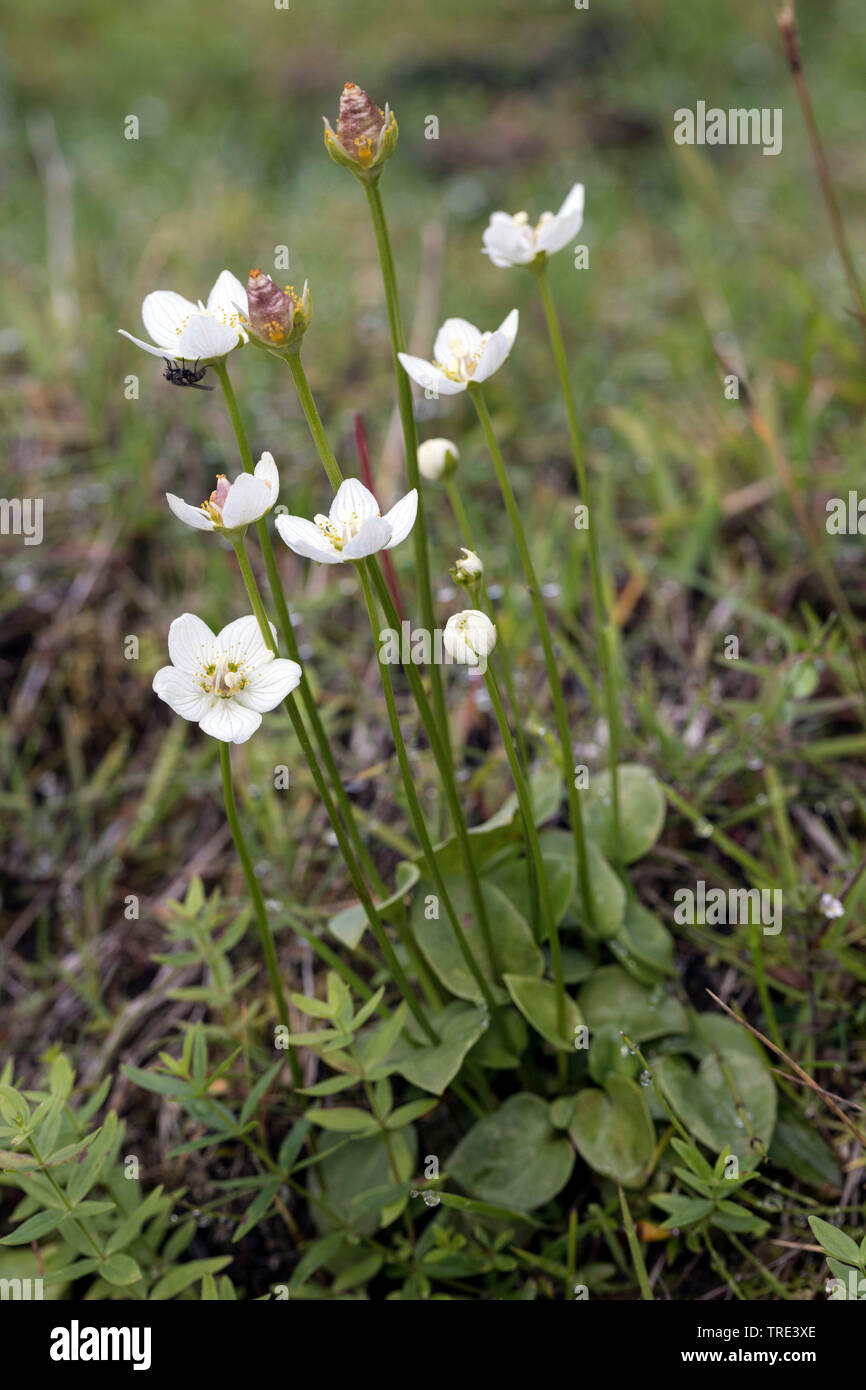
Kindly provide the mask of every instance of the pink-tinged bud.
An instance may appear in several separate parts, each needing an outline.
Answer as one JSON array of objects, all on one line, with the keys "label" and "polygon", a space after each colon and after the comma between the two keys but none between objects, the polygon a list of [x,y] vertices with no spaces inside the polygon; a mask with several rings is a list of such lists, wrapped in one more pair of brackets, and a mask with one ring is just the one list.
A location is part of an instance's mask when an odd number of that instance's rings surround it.
[{"label": "pink-tinged bud", "polygon": [[302,295],[298,296],[291,285],[282,290],[273,280],[258,269],[250,271],[247,287],[248,305],[248,326],[254,339],[265,346],[277,351],[293,348],[309,324],[312,308],[308,288],[305,284]]},{"label": "pink-tinged bud", "polygon": [[221,511],[229,494],[230,484],[226,475],[217,475],[217,485],[210,498]]},{"label": "pink-tinged bud", "polygon": [[397,126],[396,119],[387,104],[383,112],[356,83],[347,83],[341,95],[335,133],[325,118],[325,144],[335,162],[345,165],[363,178],[372,173],[377,178],[383,163],[393,151],[397,138]]}]

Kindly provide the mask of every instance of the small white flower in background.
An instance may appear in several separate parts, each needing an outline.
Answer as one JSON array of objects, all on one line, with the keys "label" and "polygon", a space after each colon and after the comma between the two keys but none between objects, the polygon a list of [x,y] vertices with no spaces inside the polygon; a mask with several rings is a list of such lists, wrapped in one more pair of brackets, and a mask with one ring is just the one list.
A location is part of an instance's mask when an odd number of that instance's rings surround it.
[{"label": "small white flower in background", "polygon": [[450,572],[457,583],[462,584],[472,584],[483,576],[484,568],[480,557],[472,550],[462,547],[460,556]]},{"label": "small white flower in background", "polygon": [[454,661],[473,666],[486,665],[486,658],[493,650],[496,644],[497,635],[495,626],[485,614],[479,610],[468,609],[458,613],[448,619],[443,634],[443,642],[446,650]]},{"label": "small white flower in background", "polygon": [[231,622],[216,635],[200,618],[187,612],[173,621],[167,637],[171,664],[157,671],[153,681],[153,691],[183,718],[198,723],[202,731],[226,743],[243,743],[259,728],[263,713],[275,708],[300,682],[302,671],[297,662],[276,657],[265,643],[257,620],[252,615]]},{"label": "small white flower in background", "polygon": [[180,360],[205,362],[222,357],[246,341],[248,336],[242,327],[241,314],[248,316],[248,303],[246,289],[230,271],[224,269],[217,279],[208,297],[207,304],[195,303],[172,291],[158,290],[147,295],[142,304],[142,317],[145,327],[153,342],[148,343],[121,329],[121,334],[152,355]]},{"label": "small white flower in background", "polygon": [[418,448],[417,455],[419,471],[426,481],[435,482],[448,476],[456,470],[459,459],[459,451],[453,442],[444,438],[432,438],[422,442]]},{"label": "small white flower in background", "polygon": [[495,266],[502,268],[531,264],[539,254],[550,255],[564,248],[579,231],[583,221],[584,199],[584,186],[575,183],[557,213],[544,212],[536,226],[532,226],[525,210],[513,215],[500,211],[494,212],[483,234],[483,253],[488,255]]},{"label": "small white flower in background", "polygon": [[484,382],[500,368],[510,353],[517,333],[519,319],[518,310],[513,308],[496,331],[483,333],[468,321],[457,318],[447,319],[437,333],[432,362],[404,353],[398,354],[400,362],[412,380],[424,389],[443,395],[456,394],[465,390],[470,384]]},{"label": "small white flower in background", "polygon": [[279,487],[278,473],[272,454],[264,452],[252,474],[243,472],[231,484],[224,475],[218,475],[216,488],[198,508],[169,493],[165,494],[171,511],[181,520],[195,529],[228,531],[242,528],[258,520],[268,512],[277,499]]},{"label": "small white flower in background", "polygon": [[819,902],[820,909],[825,916],[829,919],[835,919],[844,916],[844,907],[841,901],[828,893],[823,893]]},{"label": "small white flower in background", "polygon": [[284,542],[296,553],[319,563],[336,564],[359,560],[383,549],[390,549],[402,542],[413,528],[417,511],[417,492],[414,488],[383,517],[373,494],[356,479],[347,479],[341,485],[335,497],[328,516],[317,514],[312,522],[294,515],[281,514],[276,520],[276,527]]}]

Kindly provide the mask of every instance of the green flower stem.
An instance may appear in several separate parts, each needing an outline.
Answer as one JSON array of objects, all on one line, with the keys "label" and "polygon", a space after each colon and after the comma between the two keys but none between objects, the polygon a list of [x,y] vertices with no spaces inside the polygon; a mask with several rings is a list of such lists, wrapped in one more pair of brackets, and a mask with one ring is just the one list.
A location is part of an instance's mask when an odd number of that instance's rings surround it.
[{"label": "green flower stem", "polygon": [[339,465],[331,448],[302,364],[299,351],[285,356],[301,404],[304,415],[329,481],[336,493],[343,479]]},{"label": "green flower stem", "polygon": [[[350,800],[345,789],[306,674],[301,681],[299,689],[305,712],[336,798],[349,838],[368,878],[380,899],[387,896],[387,890],[360,833]],[[266,520],[262,518],[255,524],[280,627],[290,659],[300,663],[298,647],[276,561]],[[213,365],[220,382],[236,437],[243,467],[246,472],[254,472],[252,452],[224,359]]]},{"label": "green flower stem", "polygon": [[561,750],[562,762],[576,852],[579,881],[591,928],[594,933],[596,920],[594,900],[589,876],[586,840],[580,799],[574,784],[571,738],[562,687],[557,667],[552,638],[519,511],[483,395],[479,386],[473,385],[468,390],[477,411],[518,548],[544,654],[547,676],[553,702]]},{"label": "green flower stem", "polygon": [[609,734],[608,743],[611,790],[611,804],[618,846],[621,842],[619,789],[617,773],[619,758],[620,732],[615,652],[615,631],[606,606],[595,512],[591,497],[588,473],[579,427],[567,359],[558,318],[547,276],[547,258],[543,257],[533,264],[545,313],[550,341],[565,403],[570,438],[579,491],[589,513],[588,531],[592,597]]},{"label": "green flower stem", "polygon": [[[530,765],[524,730],[519,715],[519,709],[513,677],[511,660],[507,645],[500,634],[497,645],[500,658],[500,665],[510,708],[512,712],[514,731],[518,746],[518,751],[523,768],[528,770]],[[461,496],[453,478],[445,477],[444,482],[450,504],[466,547],[477,553],[470,524]],[[492,613],[492,607],[487,590],[486,582],[482,574],[481,583],[481,590],[486,610]]]},{"label": "green flower stem", "polygon": [[[414,779],[400,725],[389,667],[380,657],[380,670],[393,740],[402,776],[411,818],[432,879],[445,908],[464,962],[477,985],[491,1014],[496,1011],[496,1005],[489,987],[474,957],[444,881],[426,825],[415,786]],[[363,588],[368,613],[374,638],[381,653],[376,607],[369,573],[370,561],[365,561],[357,567]]]},{"label": "green flower stem", "polygon": [[[282,985],[273,937],[261,888],[255,874],[253,863],[243,834],[238,816],[232,781],[229,745],[221,740],[219,746],[223,790],[227,817],[238,856],[242,866],[253,905],[263,952],[272,989],[281,1023],[290,1032],[290,1024],[288,1010]],[[302,1076],[295,1049],[290,1046],[287,1053],[294,1083],[299,1088],[302,1084]]]},{"label": "green flower stem", "polygon": [[[441,740],[438,724],[416,667],[410,662],[405,669],[436,760],[448,808],[460,845],[469,885],[491,969],[496,973],[495,956],[491,930],[454,777],[449,739]],[[310,430],[329,480],[336,491],[343,480],[341,471],[329,443],[308,384],[299,355],[287,357]],[[377,562],[373,560],[369,572],[372,576],[389,624],[399,633],[400,619]],[[420,513],[415,522],[415,530],[423,524]],[[438,666],[430,669],[438,675]]]},{"label": "green flower stem", "polygon": [[[299,711],[293,699],[289,697],[284,703],[309,766],[318,792],[323,802],[356,893],[362,906],[376,941],[397,986],[416,1020],[433,1043],[438,1043],[440,1039],[431,1025],[396,956],[350,846],[343,826],[329,793]],[[275,654],[277,650],[260,593],[242,541],[235,545],[235,550],[249,599],[267,645]]]},{"label": "green flower stem", "polygon": [[[416,571],[422,621],[428,632],[433,633],[435,626],[423,502],[417,459],[417,433],[410,380],[398,361],[398,354],[406,349],[397,281],[385,215],[377,180],[363,182],[373,224],[385,294],[404,443],[407,474],[410,488],[417,489],[418,512],[413,534]],[[433,704],[442,743],[450,754],[450,738],[442,675],[438,667],[434,665],[430,673]]]},{"label": "green flower stem", "polygon": [[[474,910],[480,927],[489,965],[494,975],[499,973],[492,932],[469,836],[460,801],[450,753],[441,742],[437,725],[420,676],[414,663],[410,660],[403,668],[408,680],[431,746],[448,808],[457,836]],[[380,568],[374,562],[370,569],[378,597],[388,623],[395,631],[400,631],[399,617]]]},{"label": "green flower stem", "polygon": [[527,852],[533,863],[540,892],[542,932],[540,939],[548,938],[550,944],[551,960],[557,994],[557,1025],[562,1038],[566,1037],[566,998],[561,947],[537,830],[535,826],[530,791],[513,744],[499,686],[492,665],[488,664],[484,673],[485,680],[503,741],[519,803],[523,812],[523,821],[527,831]]},{"label": "green flower stem", "polygon": [[[501,670],[512,715],[514,733],[517,739],[518,753],[522,767],[529,774],[530,761],[514,683],[508,647],[500,632],[498,636],[497,648],[499,652]],[[476,551],[471,526],[461,497],[453,477],[446,476],[443,481],[462,538],[469,549]],[[530,857],[527,864],[530,894],[531,916],[534,931],[539,919],[540,905],[539,890],[533,861]],[[493,610],[483,574],[480,583],[484,609],[490,614]],[[524,833],[527,845],[529,842],[529,826],[524,819]]]}]

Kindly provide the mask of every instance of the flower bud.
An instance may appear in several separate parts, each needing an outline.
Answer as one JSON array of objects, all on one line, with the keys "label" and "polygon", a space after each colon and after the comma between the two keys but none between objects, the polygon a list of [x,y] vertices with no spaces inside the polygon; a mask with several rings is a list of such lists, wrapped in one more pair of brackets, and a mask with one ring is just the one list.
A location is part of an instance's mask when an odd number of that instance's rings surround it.
[{"label": "flower bud", "polygon": [[448,619],[443,635],[443,642],[446,650],[453,660],[468,665],[485,667],[487,658],[496,645],[497,634],[495,626],[485,614],[479,610],[470,609],[457,613]]},{"label": "flower bud", "polygon": [[354,83],[347,83],[341,94],[335,132],[324,117],[326,148],[335,162],[351,169],[360,178],[378,178],[385,160],[392,154],[396,144],[398,132],[396,118],[387,105],[383,112],[363,90]]},{"label": "flower bud", "polygon": [[311,297],[306,282],[300,297],[290,285],[283,290],[258,268],[250,271],[247,287],[248,309],[246,324],[254,341],[278,352],[294,349],[308,326],[312,315]]},{"label": "flower bud", "polygon": [[466,585],[472,585],[483,576],[483,564],[479,556],[474,552],[462,546],[460,557],[450,572],[456,583]]},{"label": "flower bud", "polygon": [[427,481],[435,482],[447,477],[456,470],[459,458],[457,446],[450,440],[443,438],[433,438],[425,441],[419,445],[417,453],[419,472]]}]

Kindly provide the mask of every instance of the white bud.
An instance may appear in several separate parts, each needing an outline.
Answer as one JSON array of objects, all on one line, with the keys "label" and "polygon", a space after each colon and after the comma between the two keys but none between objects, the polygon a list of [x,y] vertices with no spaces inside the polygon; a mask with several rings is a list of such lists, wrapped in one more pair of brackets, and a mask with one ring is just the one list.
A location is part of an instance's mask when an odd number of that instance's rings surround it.
[{"label": "white bud", "polygon": [[456,582],[462,584],[471,584],[480,579],[484,571],[483,564],[479,556],[474,552],[462,546],[460,555],[451,573]]},{"label": "white bud", "polygon": [[495,648],[497,636],[495,626],[485,614],[478,610],[470,609],[457,613],[448,619],[443,635],[445,649],[454,661],[474,666],[486,663],[486,658]]},{"label": "white bud", "polygon": [[455,471],[459,458],[457,446],[450,440],[443,438],[431,438],[419,444],[417,457],[420,474],[428,481],[437,482]]}]

